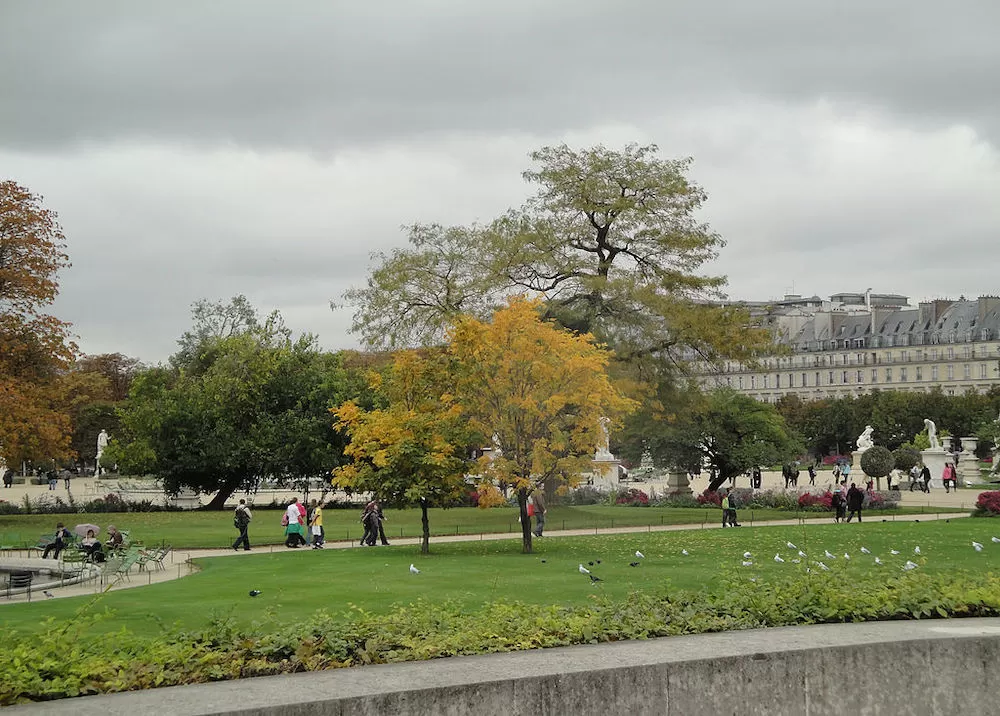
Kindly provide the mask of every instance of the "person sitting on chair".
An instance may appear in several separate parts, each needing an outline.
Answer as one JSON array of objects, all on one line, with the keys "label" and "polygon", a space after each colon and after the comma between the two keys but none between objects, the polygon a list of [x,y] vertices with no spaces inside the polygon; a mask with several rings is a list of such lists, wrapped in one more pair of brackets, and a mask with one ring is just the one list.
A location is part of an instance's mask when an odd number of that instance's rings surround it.
[{"label": "person sitting on chair", "polygon": [[47,544],[43,554],[43,558],[48,558],[50,553],[53,552],[53,558],[58,559],[60,553],[64,548],[67,542],[71,537],[68,531],[60,521],[57,526],[53,541]]},{"label": "person sitting on chair", "polygon": [[81,547],[83,551],[92,562],[105,562],[105,557],[101,542],[97,539],[93,530],[87,530],[86,537],[81,540]]},{"label": "person sitting on chair", "polygon": [[109,525],[108,529],[109,535],[106,544],[109,552],[113,552],[122,548],[124,540],[123,536],[114,525]]}]

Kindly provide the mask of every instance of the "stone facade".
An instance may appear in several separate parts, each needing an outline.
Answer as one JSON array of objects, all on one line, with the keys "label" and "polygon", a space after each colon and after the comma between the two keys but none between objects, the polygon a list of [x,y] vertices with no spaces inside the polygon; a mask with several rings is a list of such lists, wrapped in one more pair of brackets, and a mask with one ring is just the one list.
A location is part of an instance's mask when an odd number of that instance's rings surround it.
[{"label": "stone facade", "polygon": [[756,318],[771,329],[778,343],[788,347],[789,354],[765,357],[757,367],[731,362],[705,371],[705,385],[728,385],[763,402],[773,402],[789,392],[807,400],[860,394],[876,389],[926,392],[939,387],[946,395],[959,395],[971,390],[982,392],[1000,384],[1000,297],[983,297],[973,300],[938,300],[910,306],[905,295],[867,294],[837,294],[826,301],[816,297],[787,296],[781,302],[747,304]]}]

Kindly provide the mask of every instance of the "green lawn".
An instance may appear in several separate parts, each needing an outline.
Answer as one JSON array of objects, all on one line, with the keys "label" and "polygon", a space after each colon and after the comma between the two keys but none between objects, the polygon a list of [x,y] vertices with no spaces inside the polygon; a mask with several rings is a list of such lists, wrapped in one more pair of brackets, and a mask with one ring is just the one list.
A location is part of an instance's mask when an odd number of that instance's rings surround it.
[{"label": "green lawn", "polygon": [[[259,620],[290,625],[320,609],[342,614],[354,605],[376,613],[417,600],[454,600],[470,611],[496,599],[530,603],[580,605],[600,595],[622,601],[634,592],[658,589],[715,590],[721,577],[734,574],[763,581],[807,567],[817,570],[814,560],[824,561],[837,579],[873,572],[896,575],[910,558],[924,571],[995,570],[1000,566],[1000,545],[990,541],[994,534],[1000,536],[1000,523],[982,519],[960,519],[949,522],[867,522],[860,525],[817,525],[667,532],[537,540],[535,555],[522,555],[517,539],[434,544],[431,555],[421,556],[414,546],[316,551],[286,551],[199,560],[203,572],[180,580],[102,595],[0,606],[0,624],[22,631],[36,630],[44,616],[70,620],[78,609],[112,609],[115,615],[99,627],[111,631],[125,626],[139,634],[156,635],[164,624],[196,629],[214,616],[226,616],[244,624]],[[788,540],[810,556],[797,566]],[[604,581],[594,584],[577,569],[581,563]],[[751,551],[753,567],[742,567],[743,552]],[[983,552],[973,550],[972,539],[984,544]],[[782,565],[772,560],[776,552],[786,560]],[[262,590],[258,598],[248,597],[251,589]],[[826,548],[837,557],[831,560],[822,555]],[[422,572],[410,575],[411,562]],[[879,556],[885,565],[874,565],[874,556]],[[870,556],[859,551],[862,545],[872,551]],[[922,555],[912,552],[919,544]]]},{"label": "green lawn", "polygon": [[[109,523],[131,532],[131,537],[148,545],[170,544],[177,548],[217,548],[229,546],[236,537],[230,512],[187,511],[177,512],[42,515],[0,515],[0,546],[34,545],[41,534],[51,534],[57,522],[62,521],[71,528],[75,524],[90,522],[106,527]],[[547,529],[588,529],[629,526],[715,523],[720,517],[718,509],[590,505],[586,506],[556,506],[549,510]],[[474,508],[430,509],[431,535],[498,533],[516,533],[520,531],[516,510],[509,508],[482,510]],[[362,533],[358,510],[327,509],[323,514],[328,541],[358,540]],[[251,542],[260,545],[277,544],[283,541],[283,529],[280,525],[282,511],[257,509],[250,531]],[[386,530],[389,540],[401,537],[418,537],[421,531],[419,510],[386,510]],[[744,509],[739,512],[740,520],[746,524],[762,521],[792,519],[798,516],[808,519],[831,520],[831,513]],[[886,511],[887,519],[896,514],[933,514],[938,509],[917,507]],[[882,512],[870,512],[871,516],[882,516]]]}]

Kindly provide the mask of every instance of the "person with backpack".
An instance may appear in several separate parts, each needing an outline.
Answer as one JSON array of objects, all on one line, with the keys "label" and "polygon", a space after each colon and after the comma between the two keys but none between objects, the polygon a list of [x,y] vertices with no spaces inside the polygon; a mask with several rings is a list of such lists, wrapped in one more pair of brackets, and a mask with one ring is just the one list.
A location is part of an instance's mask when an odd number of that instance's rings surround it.
[{"label": "person with backpack", "polygon": [[239,535],[232,546],[233,551],[237,551],[242,543],[244,551],[251,551],[248,535],[248,528],[252,518],[252,514],[246,503],[246,499],[240,499],[238,504],[234,512],[234,527],[239,531]]},{"label": "person with backpack", "polygon": [[862,520],[862,509],[864,498],[864,492],[857,487],[855,483],[852,483],[847,493],[847,505],[849,512],[847,519],[848,524],[856,514],[859,524]]}]

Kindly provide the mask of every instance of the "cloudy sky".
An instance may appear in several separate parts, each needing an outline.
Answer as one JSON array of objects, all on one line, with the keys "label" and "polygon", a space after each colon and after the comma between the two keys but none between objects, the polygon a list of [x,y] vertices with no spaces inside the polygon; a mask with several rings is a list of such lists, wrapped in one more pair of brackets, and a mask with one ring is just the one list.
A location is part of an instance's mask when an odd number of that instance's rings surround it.
[{"label": "cloudy sky", "polygon": [[28,186],[60,215],[74,267],[64,272],[56,314],[73,322],[83,351],[122,352],[152,363],[166,358],[189,323],[191,302],[246,294],[264,313],[277,307],[294,330],[315,332],[327,348],[353,347],[349,310],[330,311],[329,301],[365,279],[371,251],[405,245],[402,223],[487,221],[528,194],[520,176],[532,148],[563,141],[575,146],[657,143],[666,157],[694,156],[693,176],[711,195],[703,215],[729,242],[711,271],[726,274],[733,298],[768,299],[790,292],[825,295],[868,288],[921,298],[1000,293],[997,248],[1000,231],[1000,72],[1000,4],[993,0],[838,0],[706,0],[664,3],[651,0],[469,0],[275,1],[3,0],[0,17],[0,176]]}]

